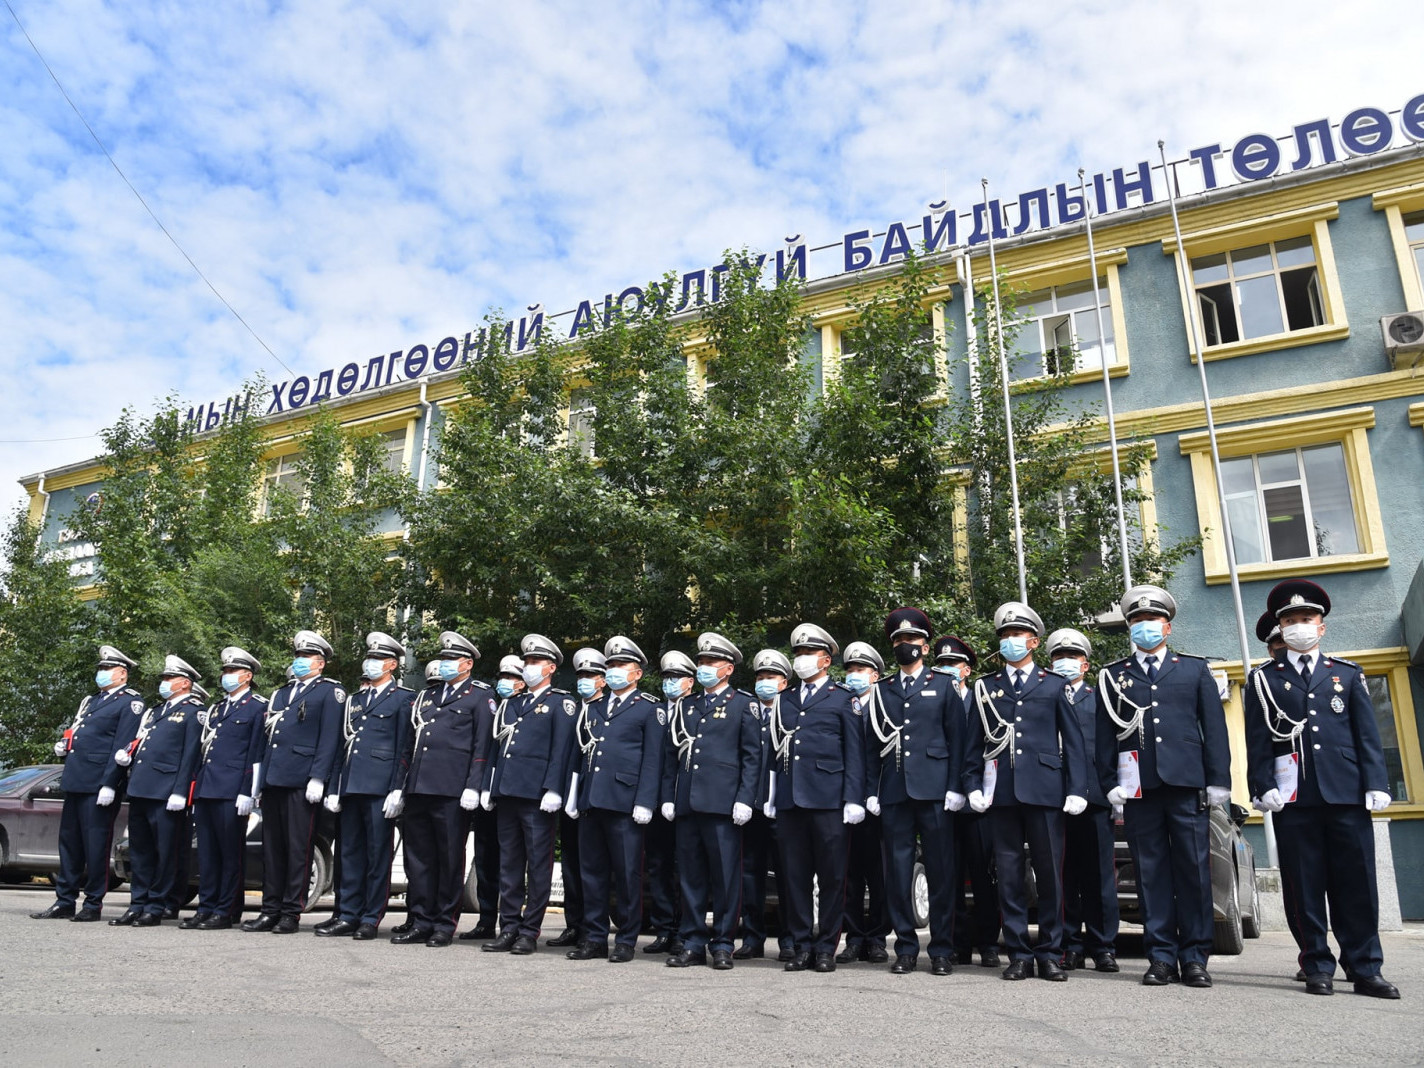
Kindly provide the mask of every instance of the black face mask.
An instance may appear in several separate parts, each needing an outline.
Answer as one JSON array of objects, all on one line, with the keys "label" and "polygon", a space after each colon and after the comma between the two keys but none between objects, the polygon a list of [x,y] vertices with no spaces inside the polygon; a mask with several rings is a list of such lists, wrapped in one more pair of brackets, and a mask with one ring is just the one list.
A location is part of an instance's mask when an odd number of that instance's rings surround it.
[{"label": "black face mask", "polygon": [[895,659],[900,665],[909,667],[923,660],[924,652],[919,644],[907,642],[903,642],[893,647],[893,652]]}]

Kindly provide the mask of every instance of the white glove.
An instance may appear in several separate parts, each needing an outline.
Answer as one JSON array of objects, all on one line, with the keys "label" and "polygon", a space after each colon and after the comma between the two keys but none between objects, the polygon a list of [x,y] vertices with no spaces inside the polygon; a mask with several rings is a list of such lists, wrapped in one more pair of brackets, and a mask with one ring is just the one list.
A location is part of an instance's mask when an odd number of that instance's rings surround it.
[{"label": "white glove", "polygon": [[776,811],[774,804],[770,801],[766,801],[763,806],[763,814],[768,819],[775,819]]},{"label": "white glove", "polygon": [[540,806],[541,811],[548,813],[556,813],[562,805],[563,799],[560,795],[552,791],[546,791],[541,799]]},{"label": "white glove", "polygon": [[315,804],[321,801],[325,792],[324,785],[321,781],[314,779],[310,779],[306,787],[305,796],[308,803]]},{"label": "white glove", "polygon": [[394,819],[398,817],[403,809],[403,791],[398,789],[389,792],[383,804],[383,816],[387,819]]},{"label": "white glove", "polygon": [[173,794],[168,797],[166,804],[166,811],[173,812],[178,812],[187,807],[187,800],[183,795]]},{"label": "white glove", "polygon": [[1068,795],[1065,799],[1063,807],[1063,811],[1069,815],[1075,816],[1081,814],[1086,810],[1087,802],[1083,797],[1076,795]]},{"label": "white glove", "polygon": [[463,790],[459,800],[459,805],[463,811],[473,811],[479,803],[480,796],[478,791],[468,788]]},{"label": "white glove", "polygon": [[950,790],[946,795],[944,806],[945,811],[956,812],[961,811],[965,806],[967,802],[967,798],[962,794]]},{"label": "white glove", "polygon": [[579,815],[579,810],[576,806],[576,797],[571,794],[564,806],[564,813],[572,819],[577,819]]},{"label": "white glove", "polygon": [[53,749],[54,755],[58,758],[63,758],[66,754],[68,750],[67,743],[62,739],[55,742]]},{"label": "white glove", "polygon": [[1259,812],[1281,812],[1286,805],[1283,797],[1278,789],[1272,788],[1261,795],[1261,797],[1253,801],[1253,805]]},{"label": "white glove", "polygon": [[1367,791],[1365,795],[1365,806],[1369,812],[1377,812],[1384,811],[1392,802],[1392,796],[1383,791]]},{"label": "white glove", "polygon": [[632,817],[635,823],[639,825],[646,825],[651,822],[653,814],[651,809],[644,806],[635,806],[632,812]]},{"label": "white glove", "polygon": [[101,807],[106,807],[114,802],[116,796],[114,789],[110,787],[105,786],[100,788],[96,801],[97,805]]},{"label": "white glove", "polygon": [[675,819],[675,804],[671,802],[666,802],[661,805],[660,811],[664,819],[670,822]]},{"label": "white glove", "polygon": [[238,795],[235,804],[237,816],[246,817],[251,814],[253,807],[253,801],[252,797],[245,795]]},{"label": "white glove", "polygon": [[116,751],[114,758],[115,764],[121,767],[129,767],[132,761],[132,756],[126,747]]},{"label": "white glove", "polygon": [[871,796],[866,799],[865,808],[870,815],[879,816],[881,813],[881,808],[878,796]]},{"label": "white glove", "polygon": [[981,813],[987,811],[991,804],[991,801],[985,798],[984,794],[979,790],[975,790],[970,792],[967,799],[969,805],[974,812]]},{"label": "white glove", "polygon": [[860,824],[865,819],[866,811],[864,807],[858,804],[852,803],[846,803],[843,807],[843,824],[852,825]]},{"label": "white glove", "polygon": [[1211,786],[1206,786],[1208,804],[1213,806],[1226,804],[1231,801],[1231,791],[1229,787]]},{"label": "white glove", "polygon": [[334,793],[325,797],[322,803],[326,810],[334,814],[341,812],[341,802],[339,796]]},{"label": "white glove", "polygon": [[732,820],[735,825],[740,826],[744,825],[752,819],[753,811],[750,806],[742,803],[734,803],[732,811]]},{"label": "white glove", "polygon": [[1122,807],[1129,798],[1125,789],[1119,785],[1111,789],[1107,795],[1107,799],[1114,807]]},{"label": "white glove", "polygon": [[485,790],[480,795],[480,805],[483,810],[491,812],[494,806],[491,791]]}]

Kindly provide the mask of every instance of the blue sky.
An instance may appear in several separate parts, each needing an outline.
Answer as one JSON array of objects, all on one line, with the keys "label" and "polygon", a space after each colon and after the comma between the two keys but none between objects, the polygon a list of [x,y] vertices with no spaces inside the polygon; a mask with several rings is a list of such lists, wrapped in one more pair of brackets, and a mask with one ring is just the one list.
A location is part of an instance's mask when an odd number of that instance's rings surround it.
[{"label": "blue sky", "polygon": [[[1406,53],[1424,18],[1397,2],[1107,3],[683,3],[351,4],[335,2],[182,4],[9,0],[81,111],[186,251],[289,367],[305,374],[472,328],[492,306],[516,312],[539,301],[552,313],[673,269],[706,267],[731,245],[773,250],[797,232],[819,245],[852,230],[913,218],[946,192],[961,208],[978,198],[981,175],[1006,195],[1152,157],[1159,137],[1177,153],[1372,105],[1394,110],[1424,88]],[[146,408],[169,391],[195,403],[226,396],[253,372],[288,378],[185,264],[95,147],[9,16],[0,9],[0,354],[10,385],[0,394],[0,503],[22,500],[16,477],[93,456],[98,440],[40,441],[94,434],[128,405]]]}]

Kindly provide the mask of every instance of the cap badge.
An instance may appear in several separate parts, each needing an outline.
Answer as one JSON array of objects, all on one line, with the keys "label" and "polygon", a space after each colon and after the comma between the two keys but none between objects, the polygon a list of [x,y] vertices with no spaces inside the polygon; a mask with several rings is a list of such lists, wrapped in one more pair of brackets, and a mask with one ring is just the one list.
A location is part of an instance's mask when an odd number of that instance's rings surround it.
[{"label": "cap badge", "polygon": [[1292,595],[1289,603],[1293,605],[1301,605],[1305,604],[1305,599],[1303,595],[1297,593]]}]

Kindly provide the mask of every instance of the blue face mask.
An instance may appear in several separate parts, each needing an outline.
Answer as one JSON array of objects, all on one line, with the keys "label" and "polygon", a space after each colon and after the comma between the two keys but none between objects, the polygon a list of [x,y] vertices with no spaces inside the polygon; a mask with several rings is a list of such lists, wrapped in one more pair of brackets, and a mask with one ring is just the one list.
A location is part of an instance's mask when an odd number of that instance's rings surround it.
[{"label": "blue face mask", "polygon": [[697,682],[705,688],[712,688],[718,685],[721,680],[717,668],[705,665],[699,665],[696,670],[696,676]]},{"label": "blue face mask", "polygon": [[576,688],[580,696],[586,699],[592,698],[596,692],[597,688],[594,679],[587,677],[581,677],[577,679]]},{"label": "blue face mask", "polygon": [[1001,638],[999,646],[1001,656],[1006,663],[1015,663],[1024,659],[1028,654],[1028,639],[1022,636]]},{"label": "blue face mask", "polygon": [[515,681],[507,678],[499,678],[496,684],[496,692],[502,698],[507,698],[513,695],[515,691]]},{"label": "blue face mask", "polygon": [[936,665],[932,668],[933,672],[945,675],[958,675],[957,669],[951,665],[946,664],[944,665]]},{"label": "blue face mask", "polygon": [[311,674],[314,665],[312,657],[300,656],[293,659],[290,666],[291,673],[298,679],[304,678]]},{"label": "blue face mask", "polygon": [[849,672],[845,678],[845,684],[854,694],[861,694],[867,691],[870,685],[870,677],[868,672]]},{"label": "blue face mask", "polygon": [[171,699],[173,695],[173,685],[170,679],[162,679],[159,685],[159,694],[165,700]]},{"label": "blue face mask", "polygon": [[668,699],[673,700],[681,697],[683,689],[683,680],[680,676],[671,678],[664,679],[662,683],[662,690],[664,694]]},{"label": "blue face mask", "polygon": [[605,677],[607,685],[615,691],[621,691],[629,685],[629,669],[621,667],[612,667],[607,670]]},{"label": "blue face mask", "polygon": [[225,692],[231,693],[237,690],[241,684],[241,678],[240,673],[232,672],[234,673],[224,673],[221,677],[221,685]]},{"label": "blue face mask", "polygon": [[113,669],[101,669],[96,672],[95,679],[96,684],[99,689],[106,689],[113,685]]},{"label": "blue face mask", "polygon": [[1054,660],[1052,664],[1053,672],[1069,680],[1077,679],[1081,673],[1081,662],[1075,658],[1060,658]]},{"label": "blue face mask", "polygon": [[1130,629],[1131,638],[1135,646],[1144,650],[1152,650],[1161,645],[1164,637],[1164,623],[1160,620],[1152,619],[1139,621],[1131,624]]},{"label": "blue face mask", "polygon": [[384,660],[372,658],[364,659],[362,665],[363,678],[370,680],[374,680],[379,678],[385,673],[384,666]]},{"label": "blue face mask", "polygon": [[780,690],[777,680],[773,679],[760,679],[755,682],[755,691],[758,697],[764,700],[769,700],[775,697]]},{"label": "blue face mask", "polygon": [[443,659],[439,661],[438,671],[442,680],[449,681],[453,680],[460,674],[459,661],[452,659]]}]

